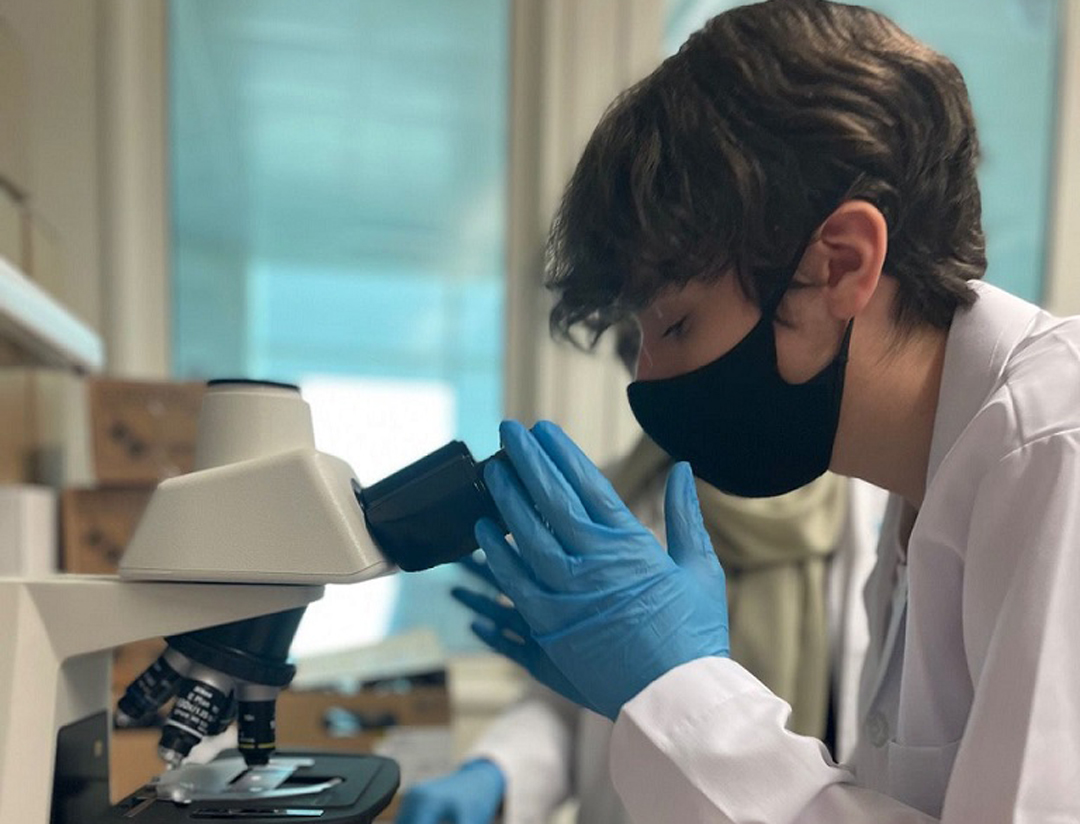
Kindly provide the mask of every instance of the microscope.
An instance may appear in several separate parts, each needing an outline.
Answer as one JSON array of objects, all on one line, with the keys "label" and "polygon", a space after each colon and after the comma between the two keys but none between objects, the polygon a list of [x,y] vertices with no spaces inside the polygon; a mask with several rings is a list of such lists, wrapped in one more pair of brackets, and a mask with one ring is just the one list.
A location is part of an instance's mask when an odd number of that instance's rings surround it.
[{"label": "microscope", "polygon": [[[374,485],[362,488],[346,462],[315,450],[310,411],[295,385],[226,379],[211,381],[200,412],[194,471],[159,483],[122,559],[118,576],[57,575],[39,579],[0,579],[0,704],[0,824],[77,824],[187,822],[370,822],[389,803],[400,781],[396,763],[378,756],[276,751],[274,711],[276,697],[294,675],[287,651],[307,603],[321,597],[324,584],[358,582],[399,570],[416,571],[457,559],[476,548],[472,527],[481,516],[501,520],[481,478],[483,468],[460,442],[453,442]],[[117,725],[140,725],[171,703],[158,748],[164,772],[113,807],[108,798],[109,672],[113,646],[159,634],[166,638],[167,650],[129,686],[114,712]],[[199,742],[237,723],[239,751],[200,765],[185,760]]]}]

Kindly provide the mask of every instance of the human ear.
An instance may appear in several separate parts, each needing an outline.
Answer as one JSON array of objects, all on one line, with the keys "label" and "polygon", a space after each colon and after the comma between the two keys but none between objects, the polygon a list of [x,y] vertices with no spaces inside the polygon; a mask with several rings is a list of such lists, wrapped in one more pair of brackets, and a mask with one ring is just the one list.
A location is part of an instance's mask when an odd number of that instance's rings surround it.
[{"label": "human ear", "polygon": [[825,270],[825,298],[830,314],[839,319],[849,319],[859,314],[871,300],[881,276],[888,244],[888,227],[883,215],[873,204],[862,200],[849,200],[841,204],[821,225],[818,233],[820,264]]}]

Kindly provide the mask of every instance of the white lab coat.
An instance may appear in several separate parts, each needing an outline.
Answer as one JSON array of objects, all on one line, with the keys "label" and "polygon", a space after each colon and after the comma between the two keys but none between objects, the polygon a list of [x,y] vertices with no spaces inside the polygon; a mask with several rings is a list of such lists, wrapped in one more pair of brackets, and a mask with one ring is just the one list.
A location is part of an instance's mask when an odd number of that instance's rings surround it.
[{"label": "white lab coat", "polygon": [[[495,721],[468,753],[468,759],[485,758],[497,763],[508,781],[501,824],[546,824],[552,812],[569,797],[578,800],[576,820],[582,824],[631,824],[632,820],[612,785],[608,764],[612,722],[574,704],[534,682],[522,700]],[[852,751],[857,735],[856,697],[859,674],[868,642],[866,615],[860,595],[873,565],[873,545],[880,531],[884,499],[884,491],[855,480],[849,490],[846,525],[830,568],[829,585],[830,634],[832,641],[834,683],[838,690],[836,729],[838,751],[845,756]],[[660,507],[642,509],[639,501],[638,517],[654,528],[663,520]],[[645,500],[660,501],[659,492]]]},{"label": "white lab coat", "polygon": [[871,644],[860,689],[861,738],[849,768],[835,766],[819,743],[784,731],[785,705],[737,664],[722,658],[699,659],[670,671],[629,702],[618,717],[611,741],[611,774],[622,800],[638,824],[709,822],[979,822],[1080,822],[1080,319],[1058,319],[987,284],[974,284],[980,297],[972,308],[957,314],[949,334],[924,499],[904,549],[901,531],[912,514],[894,501],[882,532],[878,563],[866,588]]},{"label": "white lab coat", "polygon": [[502,824],[546,824],[554,810],[568,798],[576,797],[579,803],[577,819],[582,824],[630,824],[631,819],[625,810],[611,782],[608,769],[608,743],[613,725],[608,719],[586,710],[539,686],[534,686],[528,695],[495,722],[469,754],[469,758],[488,758],[498,765],[508,780],[503,806]]},{"label": "white lab coat", "polygon": [[[576,819],[581,824],[632,824],[611,781],[609,769],[609,741],[613,725],[608,719],[583,709],[540,686],[532,683],[525,697],[492,724],[467,755],[467,759],[486,758],[498,764],[508,782],[503,808],[502,824],[542,824],[567,798],[574,798],[578,805]],[[854,744],[857,724],[856,701],[859,673],[868,640],[865,611],[861,602],[861,591],[872,567],[884,504],[884,491],[858,481],[851,481],[846,508],[846,524],[830,563],[827,592],[833,675],[841,697],[837,710],[837,743],[840,754],[849,754]],[[663,499],[667,467],[658,467],[655,475],[628,500],[636,516],[663,541]],[[615,467],[612,473],[618,477],[625,467]]]}]

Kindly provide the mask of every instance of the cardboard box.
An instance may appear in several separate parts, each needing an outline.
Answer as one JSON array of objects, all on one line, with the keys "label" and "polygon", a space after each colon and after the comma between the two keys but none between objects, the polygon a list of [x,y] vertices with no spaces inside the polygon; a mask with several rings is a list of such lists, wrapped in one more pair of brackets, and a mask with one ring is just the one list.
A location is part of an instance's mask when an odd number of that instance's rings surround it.
[{"label": "cardboard box", "polygon": [[154,382],[95,378],[88,382],[94,468],[98,482],[103,485],[154,485],[160,480],[191,471],[194,461],[198,414],[205,391],[203,382]]},{"label": "cardboard box", "polygon": [[0,17],[0,125],[0,185],[13,191],[19,197],[24,198],[29,194],[30,161],[28,131],[29,127],[29,73],[24,51],[15,31]]},{"label": "cardboard box", "polygon": [[[351,695],[328,690],[286,690],[278,697],[277,714],[277,734],[280,747],[312,747],[320,749],[371,752],[396,727],[447,727],[450,722],[449,694],[445,686],[421,686],[401,691],[365,689]],[[353,717],[349,720],[341,719],[335,725],[335,716],[339,714]]]},{"label": "cardboard box", "polygon": [[61,497],[61,567],[64,571],[82,574],[116,574],[120,559],[149,501],[153,489],[148,487],[126,488],[75,488],[64,490]]},{"label": "cardboard box", "polygon": [[21,205],[8,190],[0,186],[0,256],[17,269],[23,270],[25,265],[25,247],[24,240],[25,230],[23,209]]},{"label": "cardboard box", "polygon": [[161,773],[165,766],[156,752],[162,731],[158,728],[113,730],[110,740],[109,749],[110,770],[109,791],[111,803],[116,803],[145,784],[152,778]]},{"label": "cardboard box", "polygon": [[35,413],[36,399],[33,377],[30,370],[17,367],[4,367],[0,372],[0,421],[4,422],[0,428],[0,484],[21,484],[34,482],[34,453],[38,444],[38,431]]}]

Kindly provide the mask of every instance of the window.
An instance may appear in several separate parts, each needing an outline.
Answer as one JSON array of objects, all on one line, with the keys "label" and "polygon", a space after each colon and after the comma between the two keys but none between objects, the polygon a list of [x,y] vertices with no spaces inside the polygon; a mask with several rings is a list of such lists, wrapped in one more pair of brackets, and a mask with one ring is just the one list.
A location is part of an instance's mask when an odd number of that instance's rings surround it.
[{"label": "window", "polygon": [[[509,8],[506,0],[326,0],[314,4],[283,0],[174,0],[169,4],[173,315],[173,366],[176,377],[256,377],[300,383],[313,410],[319,448],[348,460],[363,483],[375,481],[455,437],[465,441],[479,459],[495,451],[502,406],[505,194]],[[465,614],[448,597],[452,568],[338,588],[310,609],[297,641],[299,652],[372,640],[387,632],[431,624],[450,650],[473,648]]]}]

